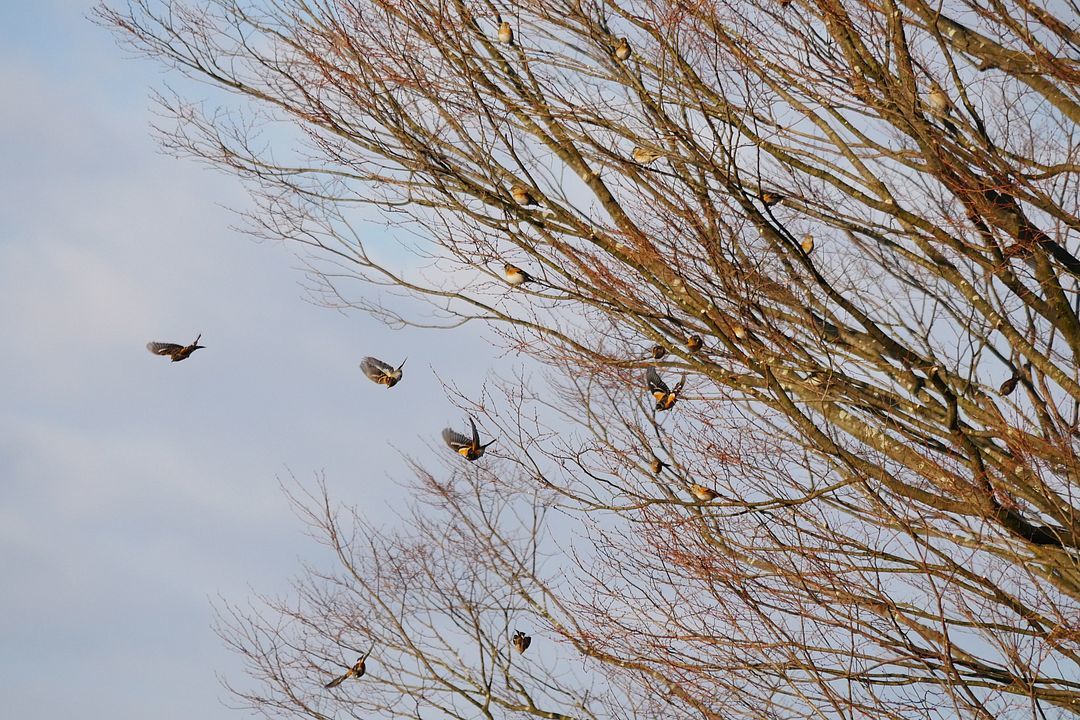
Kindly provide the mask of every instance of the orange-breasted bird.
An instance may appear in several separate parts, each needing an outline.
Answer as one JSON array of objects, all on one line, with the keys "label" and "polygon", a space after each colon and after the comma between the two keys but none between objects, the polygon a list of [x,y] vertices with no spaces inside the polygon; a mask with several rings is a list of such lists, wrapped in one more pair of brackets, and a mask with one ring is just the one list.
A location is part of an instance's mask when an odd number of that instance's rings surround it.
[{"label": "orange-breasted bird", "polygon": [[509,22],[504,21],[500,23],[497,34],[498,41],[502,44],[510,45],[513,43],[514,35],[513,31]]},{"label": "orange-breasted bird", "polygon": [[371,649],[356,661],[357,662],[342,675],[325,684],[323,688],[330,689],[336,687],[345,681],[351,678],[360,678],[366,673],[366,660],[374,648],[374,644]]},{"label": "orange-breasted bird", "polygon": [[151,353],[158,355],[171,357],[172,362],[178,362],[188,358],[195,350],[206,347],[198,344],[201,338],[201,332],[191,344],[184,346],[174,343],[149,342],[146,346]]},{"label": "orange-breasted bird", "polygon": [[808,255],[813,252],[815,245],[815,237],[810,233],[806,233],[801,240],[800,245],[804,253]]},{"label": "orange-breasted bird", "polygon": [[474,420],[470,416],[471,439],[449,428],[443,429],[442,438],[449,447],[470,461],[474,461],[483,455],[487,447],[495,442],[495,439],[481,446],[478,433]]},{"label": "orange-breasted bird", "polygon": [[401,381],[403,374],[402,369],[405,363],[405,360],[396,368],[378,359],[369,356],[362,359],[360,366],[363,372],[369,379],[378,384],[384,385],[389,389]]},{"label": "orange-breasted bird", "polygon": [[640,146],[636,146],[632,152],[632,156],[635,162],[644,165],[650,164],[663,157],[664,153],[656,150]]},{"label": "orange-breasted bird", "polygon": [[528,206],[534,205],[538,204],[529,191],[524,185],[516,184],[511,187],[510,192],[515,202],[523,206]]},{"label": "orange-breasted bird", "polygon": [[512,264],[504,264],[504,275],[508,284],[515,287],[520,286],[528,282],[535,282],[535,278],[525,271]]},{"label": "orange-breasted bird", "polygon": [[516,630],[512,637],[512,642],[514,647],[519,654],[523,654],[528,649],[531,644],[531,636],[527,636],[521,630]]},{"label": "orange-breasted bird", "polygon": [[691,352],[695,352],[701,349],[703,345],[703,340],[700,335],[694,334],[688,337],[686,344],[687,349]]},{"label": "orange-breasted bird", "polygon": [[664,468],[670,467],[669,465],[661,460],[655,456],[653,456],[650,462],[650,468],[653,473],[659,475]]},{"label": "orange-breasted bird", "polygon": [[654,345],[650,350],[650,354],[652,358],[657,360],[661,359],[666,356],[667,350],[664,346],[660,345]]},{"label": "orange-breasted bird", "polygon": [[774,191],[767,191],[762,193],[761,198],[762,201],[767,208],[781,203],[786,200],[786,196]]},{"label": "orange-breasted bird", "polygon": [[614,55],[618,60],[623,61],[627,60],[632,55],[632,49],[627,39],[623,36],[619,41],[614,50]]},{"label": "orange-breasted bird", "polygon": [[695,498],[701,502],[709,502],[719,497],[718,493],[710,489],[698,484],[690,484],[690,491]]},{"label": "orange-breasted bird", "polygon": [[655,409],[658,411],[664,411],[670,409],[675,403],[683,387],[685,380],[684,375],[672,391],[661,378],[655,368],[649,367],[646,372],[646,382],[649,390],[652,394],[656,401]]}]

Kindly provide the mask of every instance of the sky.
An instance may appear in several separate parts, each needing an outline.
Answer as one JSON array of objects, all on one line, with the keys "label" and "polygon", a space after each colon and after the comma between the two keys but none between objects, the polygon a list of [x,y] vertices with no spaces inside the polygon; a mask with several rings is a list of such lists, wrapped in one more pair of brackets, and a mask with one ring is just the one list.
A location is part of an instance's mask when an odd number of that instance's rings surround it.
[{"label": "sky", "polygon": [[[448,402],[434,372],[479,387],[492,347],[469,327],[432,337],[429,331],[391,329],[358,313],[342,314],[307,300],[299,261],[286,246],[256,241],[230,228],[247,199],[237,179],[161,153],[152,135],[150,89],[164,78],[153,63],[128,57],[109,33],[88,21],[89,0],[38,0],[0,5],[0,262],[0,691],[5,716],[28,718],[190,719],[236,718],[218,676],[243,685],[238,663],[212,631],[212,603],[218,598],[241,602],[255,592],[283,592],[304,561],[319,560],[321,549],[303,533],[278,484],[292,474],[308,485],[323,472],[334,497],[391,521],[409,474],[400,447],[421,461],[435,451],[442,426],[466,423]],[[390,391],[364,380],[356,364],[368,353],[396,363],[409,356],[404,382]],[[179,364],[146,352],[148,340],[188,343],[200,332],[205,348]]]}]

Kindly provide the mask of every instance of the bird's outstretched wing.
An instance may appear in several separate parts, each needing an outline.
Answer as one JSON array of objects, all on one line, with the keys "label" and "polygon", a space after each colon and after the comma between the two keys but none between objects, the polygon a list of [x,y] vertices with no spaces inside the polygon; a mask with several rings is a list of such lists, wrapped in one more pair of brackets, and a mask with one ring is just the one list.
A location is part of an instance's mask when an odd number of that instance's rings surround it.
[{"label": "bird's outstretched wing", "polygon": [[381,360],[371,357],[364,357],[360,363],[360,367],[363,373],[370,379],[377,382],[383,377],[393,372],[394,368]]},{"label": "bird's outstretched wing", "polygon": [[451,448],[457,451],[463,448],[467,448],[472,446],[472,441],[467,437],[449,428],[442,430],[442,437],[445,443]]},{"label": "bird's outstretched wing", "polygon": [[469,417],[472,434],[472,445],[477,447],[480,445],[478,432],[474,422],[472,418]]},{"label": "bird's outstretched wing", "polygon": [[151,353],[158,355],[171,355],[183,349],[183,346],[173,343],[149,342],[146,346]]},{"label": "bird's outstretched wing", "polygon": [[660,377],[655,368],[649,367],[646,372],[646,381],[649,391],[655,394],[660,393],[665,396],[670,393],[670,389]]},{"label": "bird's outstretched wing", "polygon": [[350,677],[351,673],[352,672],[348,672],[332,680],[324,685],[324,689],[331,689],[338,686],[343,682]]}]

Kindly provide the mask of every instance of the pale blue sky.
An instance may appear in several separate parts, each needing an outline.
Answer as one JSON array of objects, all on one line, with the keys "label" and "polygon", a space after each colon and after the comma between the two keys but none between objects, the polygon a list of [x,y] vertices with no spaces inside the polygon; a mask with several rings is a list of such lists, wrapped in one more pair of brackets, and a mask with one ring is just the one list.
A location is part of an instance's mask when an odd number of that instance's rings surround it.
[{"label": "pale blue sky", "polygon": [[[448,404],[429,366],[437,343],[439,372],[479,386],[488,347],[471,328],[440,334],[392,330],[359,314],[344,315],[305,302],[297,261],[286,247],[255,243],[227,227],[235,220],[221,205],[243,207],[244,195],[233,178],[160,154],[151,135],[148,91],[161,77],[153,63],[126,58],[109,34],[86,20],[90,0],[40,0],[0,4],[0,259],[0,588],[0,703],[7,718],[213,719],[243,716],[224,707],[216,672],[238,680],[237,664],[211,630],[210,601],[217,595],[242,601],[250,592],[283,590],[302,560],[319,560],[319,548],[306,538],[278,488],[276,477],[290,470],[303,480],[324,469],[334,494],[383,515],[401,492],[392,477],[408,480],[404,462],[388,442],[427,458],[445,422],[463,422]],[[408,354],[406,381],[391,391],[366,383],[356,365],[368,352],[395,361]],[[177,365],[144,350],[148,340],[188,342],[200,331],[207,349]]]}]

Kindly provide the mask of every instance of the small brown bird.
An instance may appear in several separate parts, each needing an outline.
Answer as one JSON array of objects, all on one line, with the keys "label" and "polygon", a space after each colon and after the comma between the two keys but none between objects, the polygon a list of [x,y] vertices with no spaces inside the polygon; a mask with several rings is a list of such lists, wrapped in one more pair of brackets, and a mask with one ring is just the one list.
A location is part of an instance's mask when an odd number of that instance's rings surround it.
[{"label": "small brown bird", "polygon": [[536,200],[525,186],[518,184],[512,186],[510,191],[514,201],[523,206],[531,206],[537,204]]},{"label": "small brown bird", "polygon": [[1031,367],[1030,363],[1026,363],[1022,369],[1018,369],[1007,379],[999,386],[998,391],[1003,397],[1009,396],[1016,388],[1025,375],[1030,372]]},{"label": "small brown bird", "polygon": [[742,340],[746,340],[749,336],[749,332],[746,327],[740,324],[736,324],[733,328],[733,333],[737,339]]},{"label": "small brown bird", "polygon": [[657,360],[661,359],[666,356],[667,350],[664,346],[660,345],[654,345],[650,350],[650,354],[652,358]]},{"label": "small brown bird", "polygon": [[782,203],[787,199],[785,195],[772,191],[765,191],[761,196],[762,201],[767,208]]},{"label": "small brown bird", "polygon": [[198,344],[201,338],[201,332],[191,344],[184,346],[174,343],[149,342],[146,346],[151,353],[158,355],[171,357],[172,362],[178,362],[186,359],[196,350],[206,347]]},{"label": "small brown bird", "polygon": [[407,358],[396,368],[378,359],[369,356],[362,359],[360,367],[365,375],[375,383],[385,385],[388,389],[399,383],[403,375],[402,369],[407,359]]},{"label": "small brown bird", "polygon": [[718,493],[699,484],[690,484],[690,490],[693,496],[700,502],[709,502],[719,497]]},{"label": "small brown bird", "polygon": [[936,114],[942,116],[948,115],[953,110],[953,104],[944,90],[937,82],[933,82],[926,98],[928,106]]},{"label": "small brown bird", "polygon": [[623,36],[619,41],[614,50],[614,56],[620,61],[625,61],[632,55],[632,49],[627,39]]},{"label": "small brown bird", "polygon": [[483,455],[487,447],[495,442],[495,439],[481,446],[478,433],[473,418],[470,417],[471,439],[449,428],[442,430],[442,437],[447,445],[469,461],[474,461]]},{"label": "small brown bird", "polygon": [[814,236],[810,233],[806,233],[801,240],[800,245],[804,253],[808,255],[813,252],[815,245],[815,241]]},{"label": "small brown bird", "polygon": [[685,376],[683,376],[673,390],[668,387],[661,378],[654,367],[649,367],[646,372],[646,380],[647,386],[656,401],[655,409],[658,411],[665,411],[671,408],[675,403],[684,386]]},{"label": "small brown bird", "polygon": [[512,642],[514,647],[519,654],[523,654],[528,649],[531,644],[531,636],[527,636],[521,630],[516,630],[512,637]]},{"label": "small brown bird", "polygon": [[687,349],[691,352],[696,352],[703,347],[703,340],[700,335],[692,334],[687,338],[686,345]]},{"label": "small brown bird", "polygon": [[655,456],[653,456],[650,462],[650,468],[653,473],[659,475],[664,468],[671,467],[666,463],[665,463]]},{"label": "small brown bird", "polygon": [[358,659],[355,664],[342,675],[332,680],[324,685],[324,689],[331,689],[339,685],[350,678],[360,678],[366,673],[366,660],[373,650],[374,645],[365,655]]},{"label": "small brown bird", "polygon": [[507,45],[513,45],[514,34],[509,22],[504,21],[500,23],[498,30],[497,37],[499,43]]},{"label": "small brown bird", "polygon": [[504,264],[504,275],[508,284],[515,287],[520,286],[528,282],[535,282],[535,278],[525,271],[512,264]]},{"label": "small brown bird", "polygon": [[665,153],[652,149],[636,145],[632,152],[633,160],[643,165],[648,165],[665,156]]}]

